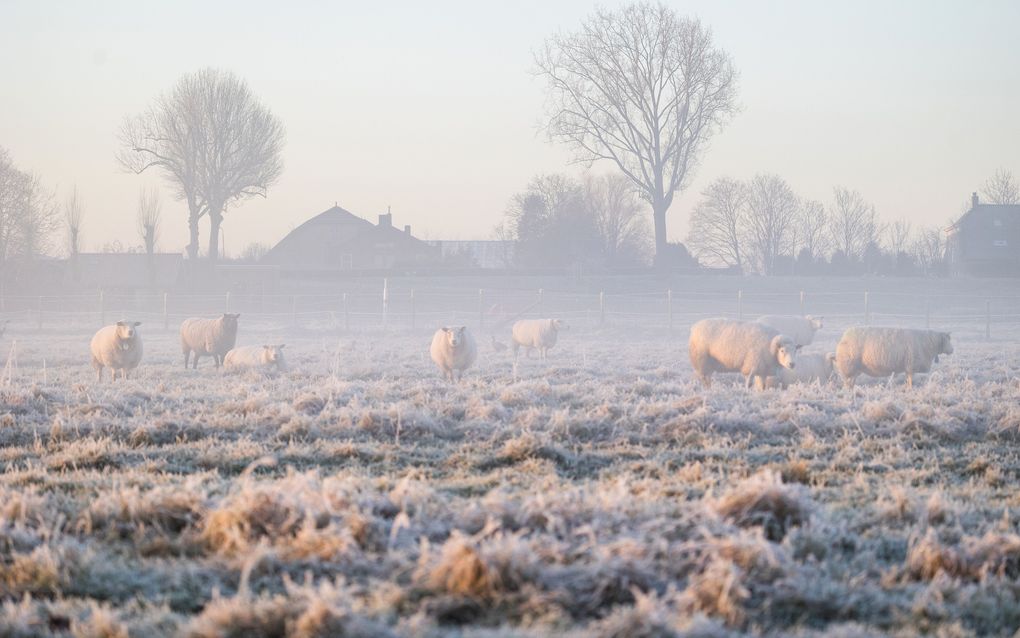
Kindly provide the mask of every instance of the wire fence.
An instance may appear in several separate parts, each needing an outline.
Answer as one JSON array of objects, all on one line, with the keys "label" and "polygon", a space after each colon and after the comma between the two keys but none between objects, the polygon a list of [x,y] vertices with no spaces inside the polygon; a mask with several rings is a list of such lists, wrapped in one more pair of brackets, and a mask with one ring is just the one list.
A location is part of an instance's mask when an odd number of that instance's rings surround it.
[{"label": "wire fence", "polygon": [[21,330],[91,329],[122,319],[142,321],[151,329],[175,330],[184,318],[231,312],[242,313],[246,324],[270,328],[331,332],[378,330],[415,330],[450,324],[465,324],[484,331],[499,332],[519,318],[559,317],[578,327],[621,327],[637,329],[683,330],[699,319],[718,316],[749,320],[765,314],[811,314],[825,316],[827,326],[884,325],[950,330],[985,339],[1016,337],[1020,322],[1020,295],[998,295],[897,291],[829,292],[783,291],[706,291],[584,292],[537,289],[472,289],[431,286],[392,286],[384,279],[380,289],[332,293],[261,294],[257,293],[193,294],[167,293],[100,293],[53,296],[8,296],[0,299],[0,318]]}]

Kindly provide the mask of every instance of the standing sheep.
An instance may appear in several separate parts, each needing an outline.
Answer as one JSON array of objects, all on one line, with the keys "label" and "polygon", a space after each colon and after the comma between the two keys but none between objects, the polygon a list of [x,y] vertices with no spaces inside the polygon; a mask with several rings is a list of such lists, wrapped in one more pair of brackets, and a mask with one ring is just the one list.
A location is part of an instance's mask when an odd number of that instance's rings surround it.
[{"label": "standing sheep", "polygon": [[765,315],[758,318],[757,322],[770,327],[791,338],[797,346],[805,346],[811,344],[817,331],[823,328],[823,317],[786,315]]},{"label": "standing sheep", "polygon": [[519,320],[512,326],[512,338],[514,359],[516,362],[521,347],[526,348],[526,356],[530,357],[532,349],[537,349],[542,360],[546,360],[548,351],[556,344],[559,331],[567,329],[566,323],[559,319],[536,319],[532,320]]},{"label": "standing sheep", "polygon": [[908,386],[913,388],[913,374],[918,373],[927,373],[942,354],[953,354],[950,333],[927,330],[891,328],[854,327],[846,330],[836,348],[836,367],[848,388],[852,388],[857,376],[862,373],[875,377],[893,376],[897,373],[905,373]]},{"label": "standing sheep", "polygon": [[442,327],[434,333],[430,349],[431,358],[439,368],[444,377],[456,382],[456,373],[460,371],[460,378],[463,379],[463,372],[473,364],[477,355],[477,347],[474,339],[465,326]]},{"label": "standing sheep", "polygon": [[689,350],[692,366],[705,387],[710,387],[712,373],[717,372],[739,372],[745,376],[747,388],[754,382],[756,389],[763,390],[769,377],[776,377],[779,368],[795,369],[797,347],[790,338],[763,324],[722,319],[705,319],[692,325],[689,343]]},{"label": "standing sheep", "polygon": [[213,356],[215,363],[215,367],[219,368],[223,363],[223,359],[227,352],[234,348],[236,342],[239,314],[227,313],[216,319],[189,318],[182,322],[180,332],[182,350],[185,358],[185,368],[187,369],[191,353],[195,353],[193,367],[196,370],[199,358],[205,356]]},{"label": "standing sheep", "polygon": [[97,381],[102,381],[102,372],[104,367],[111,368],[111,380],[115,381],[119,370],[123,379],[127,380],[129,370],[136,368],[142,359],[143,351],[142,340],[137,328],[141,322],[118,321],[116,324],[104,327],[97,331],[91,341],[90,345],[92,364],[97,374]]},{"label": "standing sheep", "polygon": [[283,353],[284,344],[277,345],[247,346],[232,349],[224,356],[224,367],[228,369],[256,369],[264,373],[277,372],[286,372],[287,368]]},{"label": "standing sheep", "polygon": [[796,360],[796,369],[790,369],[783,367],[779,367],[777,380],[781,387],[785,389],[792,384],[798,383],[809,384],[816,381],[822,384],[828,383],[834,371],[834,362],[837,354],[831,352],[823,354],[798,354]]}]

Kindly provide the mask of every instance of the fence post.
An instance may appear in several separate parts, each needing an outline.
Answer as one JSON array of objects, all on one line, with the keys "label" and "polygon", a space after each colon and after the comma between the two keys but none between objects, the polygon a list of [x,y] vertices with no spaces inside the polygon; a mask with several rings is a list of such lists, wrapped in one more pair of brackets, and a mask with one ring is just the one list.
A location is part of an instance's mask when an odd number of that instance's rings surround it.
[{"label": "fence post", "polygon": [[800,312],[801,316],[805,316],[805,291],[801,290],[799,295],[800,307]]},{"label": "fence post", "polygon": [[538,291],[538,298],[537,309],[539,313],[541,313],[543,306],[544,291],[541,287]]},{"label": "fence post", "polygon": [[383,281],[382,306],[382,323],[383,327],[387,327],[388,315],[388,301],[389,297],[388,284],[388,278],[384,278]]},{"label": "fence post", "polygon": [[343,301],[344,322],[344,326],[345,332],[349,332],[350,329],[349,314],[348,293],[344,292],[342,297]]},{"label": "fence post", "polygon": [[484,301],[483,297],[484,293],[484,290],[480,288],[478,292],[478,301],[479,323],[479,327],[484,327]]},{"label": "fence post", "polygon": [[864,318],[866,326],[870,326],[870,313],[869,292],[865,290],[864,295]]},{"label": "fence post", "polygon": [[987,298],[986,302],[985,315],[986,322],[985,329],[985,337],[986,341],[990,341],[991,312],[991,300]]},{"label": "fence post", "polygon": [[42,325],[43,301],[43,297],[39,295],[37,302],[37,328],[41,329]]},{"label": "fence post", "polygon": [[292,315],[291,320],[292,326],[297,327],[298,323],[297,318],[297,295],[292,295]]},{"label": "fence post", "polygon": [[742,290],[738,290],[737,295],[737,317],[738,321],[742,321],[743,319]]},{"label": "fence post", "polygon": [[168,292],[164,292],[163,297],[163,320],[164,330],[169,330],[168,311]]},{"label": "fence post", "polygon": [[230,311],[230,307],[231,295],[230,291],[225,292],[225,313],[229,313]]},{"label": "fence post", "polygon": [[411,327],[413,331],[416,326],[415,296],[414,288],[410,290],[410,305],[411,323]]},{"label": "fence post", "polygon": [[105,296],[105,291],[100,289],[99,296],[100,318],[100,326],[106,326]]},{"label": "fence post", "polygon": [[670,288],[667,292],[667,306],[668,324],[668,328],[671,332],[673,328],[673,315],[672,292]]},{"label": "fence post", "polygon": [[605,325],[605,296],[604,291],[600,291],[599,296],[599,311],[600,309],[599,325]]}]

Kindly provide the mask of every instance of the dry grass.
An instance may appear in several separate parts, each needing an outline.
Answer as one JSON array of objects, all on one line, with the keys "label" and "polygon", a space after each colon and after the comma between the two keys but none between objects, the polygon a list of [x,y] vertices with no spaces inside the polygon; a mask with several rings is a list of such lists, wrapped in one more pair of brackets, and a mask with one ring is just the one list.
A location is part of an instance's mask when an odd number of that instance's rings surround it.
[{"label": "dry grass", "polygon": [[[128,384],[96,386],[81,353],[81,334],[25,340],[20,373],[0,396],[0,636],[287,636],[644,637],[770,635],[817,636],[1011,635],[1020,623],[1020,542],[1014,485],[1020,466],[1014,445],[1020,434],[1020,345],[959,341],[928,384],[914,389],[864,382],[851,394],[834,387],[808,386],[751,394],[724,377],[707,393],[692,379],[681,339],[664,333],[595,332],[581,328],[560,344],[548,364],[525,360],[514,375],[509,360],[489,353],[460,385],[444,384],[421,354],[423,335],[397,335],[385,342],[360,335],[358,346],[287,337],[292,372],[272,378],[179,370],[172,335],[149,336],[146,367]],[[45,351],[49,377],[35,373]],[[251,337],[279,341],[276,331]]]}]

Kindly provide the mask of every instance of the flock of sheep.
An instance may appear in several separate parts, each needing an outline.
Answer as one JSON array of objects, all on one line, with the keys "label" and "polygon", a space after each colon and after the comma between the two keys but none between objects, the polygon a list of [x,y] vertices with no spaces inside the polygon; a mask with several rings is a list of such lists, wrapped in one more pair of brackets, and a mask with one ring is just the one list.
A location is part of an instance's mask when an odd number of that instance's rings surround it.
[{"label": "flock of sheep", "polygon": [[[917,329],[853,327],[845,331],[834,353],[800,354],[800,349],[813,341],[815,333],[823,326],[821,317],[766,315],[753,322],[706,318],[691,326],[689,353],[694,372],[707,388],[715,372],[740,372],[750,388],[786,387],[793,383],[828,382],[836,370],[850,388],[858,375],[889,377],[902,372],[911,388],[915,373],[927,373],[940,357],[953,352],[949,333]],[[217,367],[271,371],[286,371],[282,344],[235,347],[239,315],[227,313],[216,319],[189,318],[182,323],[180,333],[185,365],[196,367],[201,357],[212,356]],[[91,341],[92,364],[100,381],[106,367],[115,381],[118,371],[124,379],[142,360],[143,348],[137,322],[122,321],[100,329]],[[444,377],[455,382],[477,361],[478,346],[467,326],[446,326],[434,332],[429,355]],[[523,348],[529,356],[535,350],[543,360],[556,344],[559,332],[567,327],[561,319],[529,319],[515,322],[511,335],[515,362]],[[505,350],[506,346],[493,339],[494,349]]]}]

